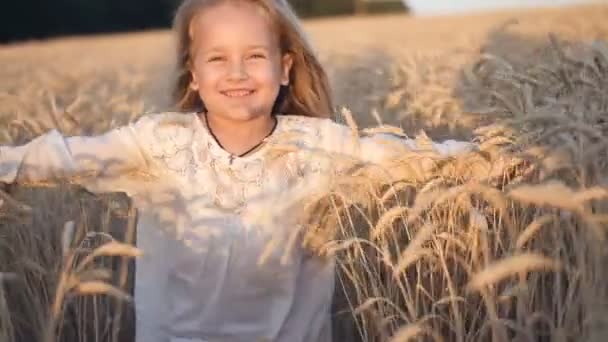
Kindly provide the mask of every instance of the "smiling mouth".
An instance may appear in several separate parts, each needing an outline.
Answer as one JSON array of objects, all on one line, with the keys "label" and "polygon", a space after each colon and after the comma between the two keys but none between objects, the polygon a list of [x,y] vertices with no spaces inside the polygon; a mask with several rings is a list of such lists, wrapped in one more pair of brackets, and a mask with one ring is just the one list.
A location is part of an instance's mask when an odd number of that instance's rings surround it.
[{"label": "smiling mouth", "polygon": [[235,98],[239,98],[248,96],[254,93],[256,91],[252,90],[229,90],[227,91],[222,91],[221,93],[226,96],[228,97]]}]

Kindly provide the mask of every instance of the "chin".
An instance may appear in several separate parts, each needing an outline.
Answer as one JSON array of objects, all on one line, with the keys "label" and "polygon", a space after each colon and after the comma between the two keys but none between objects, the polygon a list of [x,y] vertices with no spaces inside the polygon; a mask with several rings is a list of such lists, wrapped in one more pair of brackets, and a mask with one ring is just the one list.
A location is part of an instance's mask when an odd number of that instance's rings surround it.
[{"label": "chin", "polygon": [[[221,116],[227,119],[238,121],[249,121],[260,117],[266,115],[270,115],[270,110],[266,111],[258,110],[251,108],[228,108],[218,112],[216,112]],[[214,113],[213,110],[209,112]],[[224,113],[220,115],[219,113]]]}]

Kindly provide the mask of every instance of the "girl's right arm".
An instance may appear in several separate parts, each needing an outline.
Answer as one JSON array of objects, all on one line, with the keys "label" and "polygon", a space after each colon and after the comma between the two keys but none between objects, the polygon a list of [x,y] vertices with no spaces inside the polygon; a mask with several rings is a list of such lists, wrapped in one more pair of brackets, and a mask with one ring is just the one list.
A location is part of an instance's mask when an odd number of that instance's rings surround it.
[{"label": "girl's right arm", "polygon": [[137,169],[147,168],[149,161],[143,142],[148,135],[153,120],[145,116],[134,123],[110,131],[102,135],[89,137],[84,136],[64,137],[57,130],[53,130],[34,139],[30,142],[21,146],[0,146],[0,182],[6,183],[36,181],[55,180],[81,176],[110,176]]}]

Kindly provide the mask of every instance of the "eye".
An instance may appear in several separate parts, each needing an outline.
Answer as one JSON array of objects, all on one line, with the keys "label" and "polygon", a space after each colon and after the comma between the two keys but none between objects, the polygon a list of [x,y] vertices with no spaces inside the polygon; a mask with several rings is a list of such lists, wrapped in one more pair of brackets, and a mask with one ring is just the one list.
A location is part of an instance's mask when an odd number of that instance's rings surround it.
[{"label": "eye", "polygon": [[207,59],[207,62],[220,62],[225,60],[226,59],[222,56],[212,56]]},{"label": "eye", "polygon": [[249,58],[254,59],[264,59],[267,57],[264,54],[260,53],[254,53],[249,56]]}]

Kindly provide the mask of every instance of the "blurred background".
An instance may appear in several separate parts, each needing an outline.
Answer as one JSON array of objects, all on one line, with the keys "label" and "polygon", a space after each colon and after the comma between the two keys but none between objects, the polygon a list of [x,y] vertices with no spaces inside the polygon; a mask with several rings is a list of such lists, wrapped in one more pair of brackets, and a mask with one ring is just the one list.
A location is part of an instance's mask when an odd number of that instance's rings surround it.
[{"label": "blurred background", "polygon": [[[0,14],[0,42],[9,42],[30,39],[36,39],[67,35],[132,31],[170,27],[172,15],[181,0],[56,0],[52,1],[42,0],[21,0],[19,1],[6,1]],[[370,14],[394,12],[409,13],[418,15],[439,14],[513,7],[550,6],[594,2],[593,0],[289,0],[300,16],[306,18],[324,16],[340,16],[356,14]]]},{"label": "blurred background", "polygon": [[[56,0],[52,1],[44,0],[22,0],[20,1],[8,1],[2,5],[3,9],[0,13],[0,42],[51,37],[65,35],[130,31],[169,27],[174,11],[182,0]],[[405,6],[401,0],[289,0],[301,17],[334,16],[358,13],[376,13],[398,11],[405,12]]]}]

